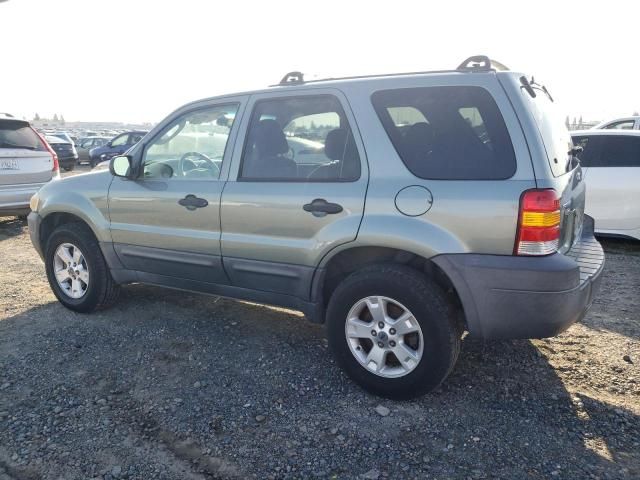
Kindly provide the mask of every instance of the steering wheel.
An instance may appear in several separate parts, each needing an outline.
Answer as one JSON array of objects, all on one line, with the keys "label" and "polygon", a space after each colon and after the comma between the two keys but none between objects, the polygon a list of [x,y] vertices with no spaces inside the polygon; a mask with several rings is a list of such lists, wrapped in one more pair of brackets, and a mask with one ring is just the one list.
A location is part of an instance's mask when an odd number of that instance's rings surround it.
[{"label": "steering wheel", "polygon": [[[220,173],[220,168],[213,160],[203,153],[192,151],[193,152],[188,152],[182,155],[178,163],[178,173],[182,176],[186,176],[193,172],[210,172],[212,176],[219,177]],[[197,165],[193,168],[185,170],[185,163],[189,157],[197,157],[197,158],[205,161],[207,165],[206,168],[197,166]],[[195,163],[190,161],[189,163],[195,165]]]}]

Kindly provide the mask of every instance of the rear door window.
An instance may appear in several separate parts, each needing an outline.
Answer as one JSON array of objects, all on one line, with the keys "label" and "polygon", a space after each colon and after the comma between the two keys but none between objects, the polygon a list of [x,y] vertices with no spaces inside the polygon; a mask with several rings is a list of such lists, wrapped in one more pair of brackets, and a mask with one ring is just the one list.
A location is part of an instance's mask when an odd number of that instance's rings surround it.
[{"label": "rear door window", "polygon": [[507,179],[514,175],[517,165],[514,150],[503,118],[496,103],[489,92],[482,87],[426,87],[378,91],[371,96],[375,110],[398,154],[409,170],[418,177],[426,179],[451,180],[492,180]]},{"label": "rear door window", "polygon": [[360,179],[361,169],[360,158],[353,134],[345,113],[338,99],[332,95],[310,95],[259,100],[255,105],[245,142],[239,179],[245,181],[296,182],[352,182]]},{"label": "rear door window", "polygon": [[599,165],[593,166],[612,167],[640,167],[640,137],[633,136],[613,135],[602,136],[602,147]]}]

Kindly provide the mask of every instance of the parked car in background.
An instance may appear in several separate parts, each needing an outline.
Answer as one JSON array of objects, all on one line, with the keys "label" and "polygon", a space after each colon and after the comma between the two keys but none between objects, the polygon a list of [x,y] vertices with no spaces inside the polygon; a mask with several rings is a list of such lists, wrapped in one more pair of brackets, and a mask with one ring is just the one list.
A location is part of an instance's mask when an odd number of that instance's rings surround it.
[{"label": "parked car in background", "polygon": [[84,137],[79,139],[76,145],[76,147],[78,154],[78,164],[85,162],[89,163],[92,168],[96,165],[91,161],[90,150],[94,148],[101,147],[107,144],[112,137],[108,137],[92,136],[90,137]]},{"label": "parked car in background", "polygon": [[172,113],[126,154],[112,158],[109,171],[67,178],[37,194],[37,208],[28,217],[31,240],[44,261],[51,289],[64,307],[86,313],[115,302],[120,284],[143,282],[298,309],[314,322],[327,324],[328,343],[338,362],[356,382],[375,394],[406,399],[434,389],[451,373],[459,353],[463,331],[483,339],[541,338],[556,335],[584,316],[597,293],[604,264],[603,250],[593,236],[593,220],[584,215],[585,186],[568,131],[546,87],[485,57],[469,57],[456,70],[305,82],[299,72],[287,74],[278,87],[191,102]]},{"label": "parked car in background", "polygon": [[602,122],[591,128],[593,129],[606,129],[629,130],[640,130],[640,116],[630,116],[632,117],[619,118]]},{"label": "parked car in background", "polygon": [[130,131],[118,135],[109,141],[104,146],[94,148],[90,150],[90,162],[92,167],[101,162],[109,160],[114,156],[118,155],[123,153],[136,144],[149,132],[145,131]]},{"label": "parked car in background", "polygon": [[587,185],[586,213],[595,219],[595,231],[601,234],[618,235],[640,239],[640,130],[585,130],[572,132],[573,143],[582,148],[582,152],[578,154]]},{"label": "parked car in background", "polygon": [[67,142],[75,145],[74,139],[66,132],[52,132],[54,133],[50,133],[47,135],[57,137]]},{"label": "parked car in background", "polygon": [[39,190],[41,186],[52,180],[60,177],[57,154],[31,126],[29,122],[17,119],[5,114],[0,114],[0,216],[11,215],[28,215],[31,197]]},{"label": "parked car in background", "polygon": [[70,140],[65,140],[57,136],[51,135],[47,135],[45,138],[51,147],[57,154],[60,166],[62,168],[67,171],[70,171],[74,169],[78,159],[78,154],[74,145]]}]

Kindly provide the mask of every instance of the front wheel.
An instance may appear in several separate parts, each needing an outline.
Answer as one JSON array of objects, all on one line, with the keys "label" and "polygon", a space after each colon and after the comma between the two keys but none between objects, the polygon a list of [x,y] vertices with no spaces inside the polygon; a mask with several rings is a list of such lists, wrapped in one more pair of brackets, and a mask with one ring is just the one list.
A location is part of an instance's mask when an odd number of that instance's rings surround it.
[{"label": "front wheel", "polygon": [[97,241],[89,228],[80,223],[69,223],[55,229],[48,241],[45,252],[45,263],[46,273],[52,290],[60,302],[66,307],[72,310],[85,313],[108,306],[116,300],[119,291],[119,287],[112,278]]},{"label": "front wheel", "polygon": [[455,313],[443,290],[423,274],[403,265],[390,264],[367,267],[350,275],[336,288],[329,303],[327,314],[329,344],[338,362],[350,377],[371,393],[394,399],[406,399],[416,397],[432,390],[439,386],[453,369],[460,349],[460,330],[457,325]]}]

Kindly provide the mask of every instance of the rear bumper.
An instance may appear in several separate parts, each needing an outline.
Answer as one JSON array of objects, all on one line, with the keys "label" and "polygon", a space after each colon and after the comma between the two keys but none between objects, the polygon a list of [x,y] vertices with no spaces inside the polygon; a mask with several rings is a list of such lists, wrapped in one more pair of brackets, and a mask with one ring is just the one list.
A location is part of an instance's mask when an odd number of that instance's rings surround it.
[{"label": "rear bumper", "polygon": [[450,277],[461,299],[470,335],[487,339],[543,338],[556,335],[584,317],[599,288],[604,262],[604,254],[602,248],[593,235],[593,219],[586,217],[582,237],[567,254],[555,254],[543,257],[523,257],[467,254],[438,256],[433,259]]},{"label": "rear bumper", "polygon": [[0,215],[10,215],[27,213],[29,210],[30,198],[45,184],[41,183],[31,184],[4,186],[0,186]]}]

